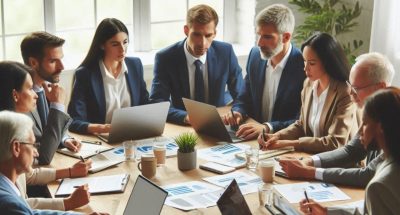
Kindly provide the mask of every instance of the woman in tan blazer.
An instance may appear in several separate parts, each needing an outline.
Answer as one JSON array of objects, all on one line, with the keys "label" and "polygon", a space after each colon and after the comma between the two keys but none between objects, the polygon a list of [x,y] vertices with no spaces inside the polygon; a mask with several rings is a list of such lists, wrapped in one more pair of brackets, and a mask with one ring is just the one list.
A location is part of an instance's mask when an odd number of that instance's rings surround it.
[{"label": "woman in tan blazer", "polygon": [[358,124],[356,114],[356,107],[351,101],[346,82],[348,79],[350,67],[343,51],[339,43],[327,33],[319,33],[310,37],[302,46],[303,56],[305,64],[305,72],[307,77],[304,82],[303,89],[301,94],[302,106],[299,120],[288,127],[274,134],[266,135],[266,139],[263,139],[263,135],[258,136],[258,141],[263,150],[280,148],[289,146],[293,146],[296,150],[314,153],[333,150],[345,144],[357,131]]}]

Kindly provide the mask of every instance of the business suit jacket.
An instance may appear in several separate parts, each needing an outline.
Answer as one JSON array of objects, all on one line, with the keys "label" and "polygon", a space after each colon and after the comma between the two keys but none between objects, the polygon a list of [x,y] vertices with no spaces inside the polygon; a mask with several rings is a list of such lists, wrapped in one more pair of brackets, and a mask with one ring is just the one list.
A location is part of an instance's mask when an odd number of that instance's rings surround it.
[{"label": "business suit jacket", "polygon": [[[158,52],[155,57],[154,76],[150,98],[152,102],[171,101],[171,105],[169,111],[167,120],[171,122],[182,124],[187,114],[182,99],[183,97],[190,98],[190,91],[188,70],[186,57],[184,51],[185,40],[174,44]],[[236,99],[243,81],[241,70],[234,52],[231,45],[223,42],[213,41],[207,52],[208,77],[209,99],[209,104],[219,107],[226,105],[225,92],[226,84],[233,99]]]},{"label": "business suit jacket", "polygon": [[[298,119],[301,105],[301,93],[305,77],[303,56],[300,51],[292,44],[292,49],[280,79],[275,102],[272,113],[270,124],[275,132],[287,127]],[[239,112],[244,116],[248,115],[260,123],[263,123],[262,118],[262,102],[265,80],[267,61],[261,58],[259,48],[255,46],[250,52],[247,63],[246,69],[247,73],[245,78],[245,82],[242,87],[237,100],[234,103],[233,110]]]},{"label": "business suit jacket", "polygon": [[[105,123],[106,111],[105,94],[103,81],[100,68],[97,62],[89,67],[82,66],[77,69],[75,73],[75,79],[70,102],[68,108],[68,112],[73,119],[73,121],[69,128],[70,131],[83,134],[87,133],[87,128],[90,123],[96,123],[103,124]],[[139,58],[131,57],[126,57],[125,60],[128,72],[125,76],[131,100],[131,106],[143,105],[148,103],[148,92],[146,88],[146,84],[143,77],[143,67]]]},{"label": "business suit jacket", "polygon": [[59,210],[63,211],[65,210],[63,198],[28,198],[26,191],[26,185],[45,185],[56,180],[56,170],[51,168],[35,168],[32,172],[24,174],[19,175],[16,182],[17,187],[21,193],[21,197],[23,197],[32,209],[42,209]]},{"label": "business suit jacket", "polygon": [[9,184],[5,182],[6,181],[0,179],[0,210],[1,214],[24,215],[62,215],[60,214],[68,215],[77,214],[75,213],[71,213],[58,211],[42,210],[32,210],[24,200],[22,197],[18,197],[9,185]]},{"label": "business suit jacket", "polygon": [[347,91],[347,84],[331,79],[326,99],[322,111],[319,126],[321,137],[314,137],[312,130],[309,126],[308,122],[310,113],[310,108],[312,105],[312,100],[313,82],[307,78],[304,82],[304,86],[301,94],[302,106],[299,120],[288,127],[278,132],[281,140],[290,140],[299,139],[299,144],[295,148],[296,150],[314,153],[333,150],[344,145],[353,136],[357,133],[358,129],[356,111],[355,105],[353,104]]},{"label": "business suit jacket", "polygon": [[43,127],[40,117],[38,113],[37,109],[27,114],[33,119],[34,125],[33,129],[36,140],[36,145],[39,153],[39,157],[37,159],[39,165],[47,165],[51,163],[53,157],[61,142],[68,127],[71,122],[71,118],[66,113],[50,107],[49,111],[46,125]]}]

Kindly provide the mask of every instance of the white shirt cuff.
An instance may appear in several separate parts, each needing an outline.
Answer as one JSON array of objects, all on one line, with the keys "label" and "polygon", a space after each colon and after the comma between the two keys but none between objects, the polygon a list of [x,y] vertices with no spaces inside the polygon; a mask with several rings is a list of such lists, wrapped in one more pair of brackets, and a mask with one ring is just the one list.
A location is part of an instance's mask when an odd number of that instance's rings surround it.
[{"label": "white shirt cuff", "polygon": [[323,181],[323,175],[324,169],[322,168],[316,168],[315,175],[315,179]]},{"label": "white shirt cuff", "polygon": [[62,112],[65,112],[65,105],[60,103],[51,102],[50,104],[50,108],[52,108],[58,110]]},{"label": "white shirt cuff", "polygon": [[321,161],[319,156],[315,155],[314,155],[312,156],[311,157],[312,161],[313,159],[313,166],[316,167],[321,167]]},{"label": "white shirt cuff", "polygon": [[264,122],[266,123],[262,123],[267,126],[268,126],[269,130],[269,132],[267,133],[272,133],[270,134],[274,133],[273,128],[271,124],[267,122]]}]

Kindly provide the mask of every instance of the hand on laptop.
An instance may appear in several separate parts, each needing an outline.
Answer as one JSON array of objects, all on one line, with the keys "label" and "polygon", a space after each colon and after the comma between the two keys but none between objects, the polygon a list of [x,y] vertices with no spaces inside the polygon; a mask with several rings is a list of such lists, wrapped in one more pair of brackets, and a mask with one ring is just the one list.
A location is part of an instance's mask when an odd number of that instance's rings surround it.
[{"label": "hand on laptop", "polygon": [[89,124],[88,129],[87,127],[87,132],[91,134],[108,133],[111,131],[111,124]]},{"label": "hand on laptop", "polygon": [[240,124],[243,120],[241,113],[234,111],[232,111],[228,113],[221,117],[225,125],[231,125],[232,127],[240,125]]},{"label": "hand on laptop", "polygon": [[85,205],[89,203],[90,199],[90,194],[88,191],[88,186],[86,183],[85,185],[79,186],[69,197],[64,199],[64,206],[66,211],[74,209]]},{"label": "hand on laptop", "polygon": [[315,168],[306,164],[306,163],[301,160],[294,158],[279,158],[279,163],[282,167],[282,169],[286,174],[289,178],[310,179],[314,179],[315,177]]},{"label": "hand on laptop", "polygon": [[269,131],[269,127],[259,123],[255,122],[253,124],[253,122],[251,123],[247,123],[240,126],[236,133],[236,136],[242,138],[246,140],[254,139],[258,138],[256,137],[261,134],[264,128],[265,129],[267,134]]},{"label": "hand on laptop", "polygon": [[187,114],[184,119],[184,124],[190,125],[190,122],[189,115]]}]

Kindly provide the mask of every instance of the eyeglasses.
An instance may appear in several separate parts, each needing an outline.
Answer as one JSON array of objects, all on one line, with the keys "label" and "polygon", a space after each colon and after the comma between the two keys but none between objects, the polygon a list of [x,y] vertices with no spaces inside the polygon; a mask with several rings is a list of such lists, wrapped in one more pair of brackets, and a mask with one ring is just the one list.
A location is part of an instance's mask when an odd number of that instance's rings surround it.
[{"label": "eyeglasses", "polygon": [[22,141],[18,141],[19,143],[25,145],[29,145],[33,148],[36,148],[35,143],[24,142]]},{"label": "eyeglasses", "polygon": [[352,85],[351,85],[349,81],[346,81],[347,86],[351,89],[351,93],[355,95],[358,95],[358,92],[364,89],[368,88],[377,84],[379,83],[377,83],[369,84],[369,85],[362,87],[355,87]]}]

